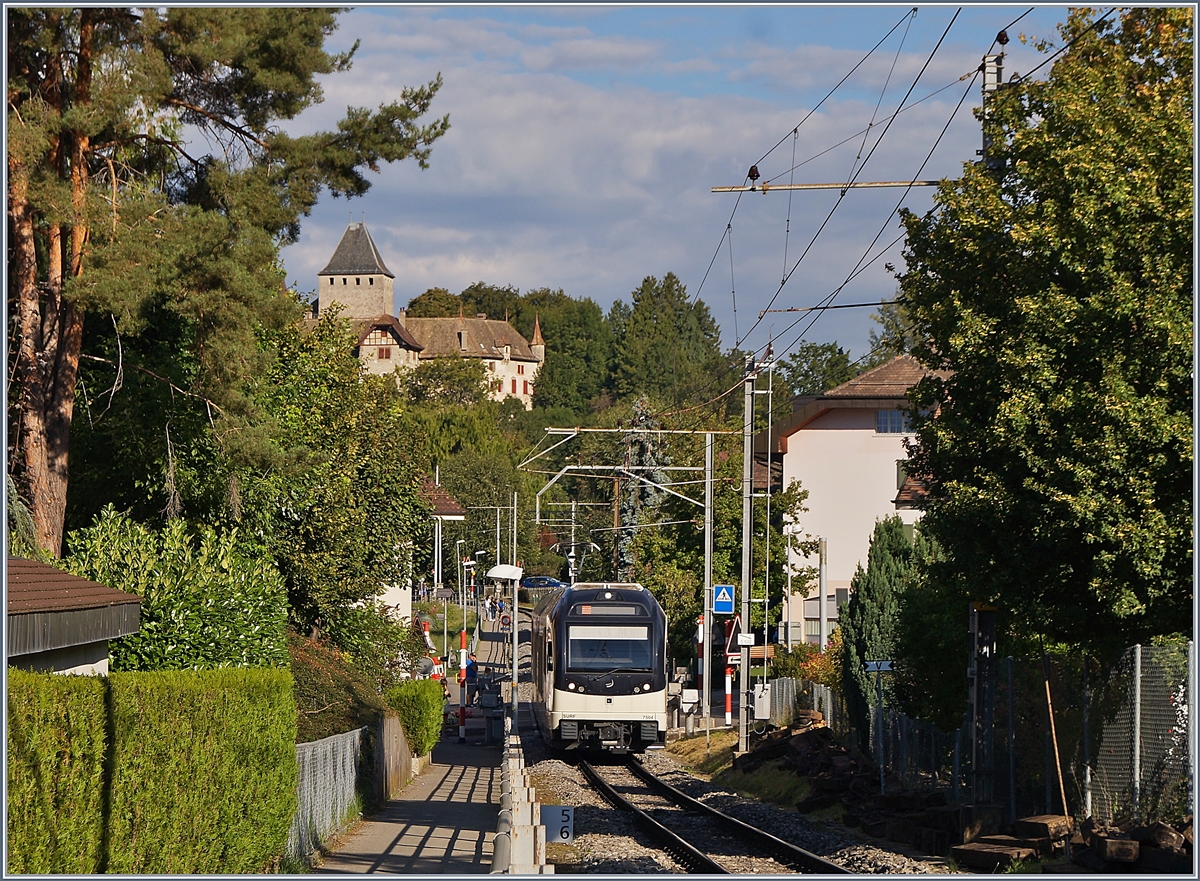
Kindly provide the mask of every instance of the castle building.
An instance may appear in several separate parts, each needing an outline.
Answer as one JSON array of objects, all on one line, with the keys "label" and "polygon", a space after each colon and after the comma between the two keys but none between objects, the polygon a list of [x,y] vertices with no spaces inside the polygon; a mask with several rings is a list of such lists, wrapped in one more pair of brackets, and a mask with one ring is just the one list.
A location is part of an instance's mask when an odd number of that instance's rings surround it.
[{"label": "castle building", "polygon": [[318,273],[318,291],[312,318],[317,319],[336,304],[341,305],[341,317],[350,321],[358,336],[354,352],[371,374],[385,375],[417,367],[432,359],[441,357],[480,358],[487,372],[490,396],[497,402],[513,396],[530,410],[535,379],[545,357],[545,344],[537,318],[532,339],[528,341],[506,321],[490,319],[482,313],[472,317],[408,318],[404,309],[393,312],[394,274],[387,268],[364,223],[350,223],[326,267]]}]

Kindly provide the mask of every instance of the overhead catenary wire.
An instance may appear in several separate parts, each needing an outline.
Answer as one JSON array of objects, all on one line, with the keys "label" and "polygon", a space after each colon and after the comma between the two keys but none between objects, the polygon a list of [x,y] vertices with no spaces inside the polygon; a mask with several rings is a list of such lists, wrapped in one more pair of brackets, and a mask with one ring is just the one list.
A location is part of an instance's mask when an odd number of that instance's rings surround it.
[{"label": "overhead catenary wire", "polygon": [[[809,252],[845,197],[847,190],[843,190],[823,222],[798,260],[771,298],[766,308],[770,309],[792,275]],[[961,6],[955,13],[906,94],[900,103],[902,107],[937,53],[961,11]],[[865,167],[886,135],[895,117],[893,116],[850,182],[854,181]],[[747,332],[745,336],[737,335],[737,345],[740,345],[761,322],[760,318]]]}]

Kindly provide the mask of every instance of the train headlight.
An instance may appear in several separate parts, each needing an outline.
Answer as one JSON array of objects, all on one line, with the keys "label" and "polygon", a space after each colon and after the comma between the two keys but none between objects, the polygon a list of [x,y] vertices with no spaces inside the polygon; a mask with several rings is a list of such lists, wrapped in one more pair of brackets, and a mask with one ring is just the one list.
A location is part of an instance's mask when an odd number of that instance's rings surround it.
[{"label": "train headlight", "polygon": [[650,691],[651,689],[651,685],[650,683],[646,683],[643,687],[644,692],[645,691]]},{"label": "train headlight", "polygon": [[568,685],[568,689],[571,690],[575,690],[576,686],[574,682],[569,682]]}]

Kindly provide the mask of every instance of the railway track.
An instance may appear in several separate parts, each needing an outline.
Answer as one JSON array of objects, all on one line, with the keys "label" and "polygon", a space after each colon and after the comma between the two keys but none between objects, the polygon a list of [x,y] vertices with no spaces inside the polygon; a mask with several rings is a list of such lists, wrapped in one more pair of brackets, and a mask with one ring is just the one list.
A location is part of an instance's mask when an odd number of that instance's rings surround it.
[{"label": "railway track", "polygon": [[580,761],[579,768],[596,789],[617,808],[632,813],[647,832],[679,863],[695,874],[851,874],[848,870],[701,803],[654,777],[635,756],[621,763],[594,765]]}]

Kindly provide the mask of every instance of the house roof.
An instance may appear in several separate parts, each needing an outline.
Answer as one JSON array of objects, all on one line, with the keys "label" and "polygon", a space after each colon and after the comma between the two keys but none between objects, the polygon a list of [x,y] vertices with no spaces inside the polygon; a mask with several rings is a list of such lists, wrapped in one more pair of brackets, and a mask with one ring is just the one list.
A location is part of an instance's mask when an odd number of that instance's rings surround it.
[{"label": "house roof", "polygon": [[96,609],[129,604],[140,605],[142,598],[68,573],[47,564],[23,558],[7,557],[7,615],[87,609]]},{"label": "house roof", "polygon": [[475,317],[469,318],[463,317],[415,318],[406,316],[404,324],[423,348],[420,357],[426,359],[444,356],[472,357],[494,359],[503,358],[505,345],[509,347],[511,360],[538,362],[538,358],[532,352],[529,342],[506,321]]},{"label": "house roof", "polygon": [[925,368],[914,356],[902,354],[818,396],[804,396],[793,399],[793,412],[770,428],[773,449],[786,451],[787,438],[827,411],[838,408],[867,409],[880,409],[901,407],[907,404],[906,391],[927,375],[943,377],[950,375],[948,371],[936,371]]},{"label": "house roof", "polygon": [[361,346],[372,331],[376,329],[390,329],[401,344],[414,351],[419,352],[424,348],[395,316],[385,314],[369,320],[359,320],[352,322],[352,326],[358,331],[358,337],[356,345]]},{"label": "house roof", "polygon": [[431,477],[423,477],[420,488],[420,498],[432,507],[432,515],[436,518],[458,520],[465,519],[466,509],[457,502],[444,487],[436,484]]},{"label": "house roof", "polygon": [[352,223],[348,226],[326,267],[319,272],[317,276],[360,274],[380,274],[392,279],[395,275],[386,267],[364,223]]},{"label": "house roof", "polygon": [[894,506],[898,509],[920,509],[930,496],[924,483],[910,475],[906,475],[905,479],[897,495],[893,501]]},{"label": "house roof", "polygon": [[9,556],[7,560],[7,651],[10,658],[106,641],[137,632],[140,625],[140,597],[70,574],[42,562]]},{"label": "house roof", "polygon": [[907,354],[902,354],[876,367],[866,371],[854,378],[826,392],[818,397],[833,398],[904,398],[908,389],[925,376],[933,372],[922,366],[916,358]]}]

